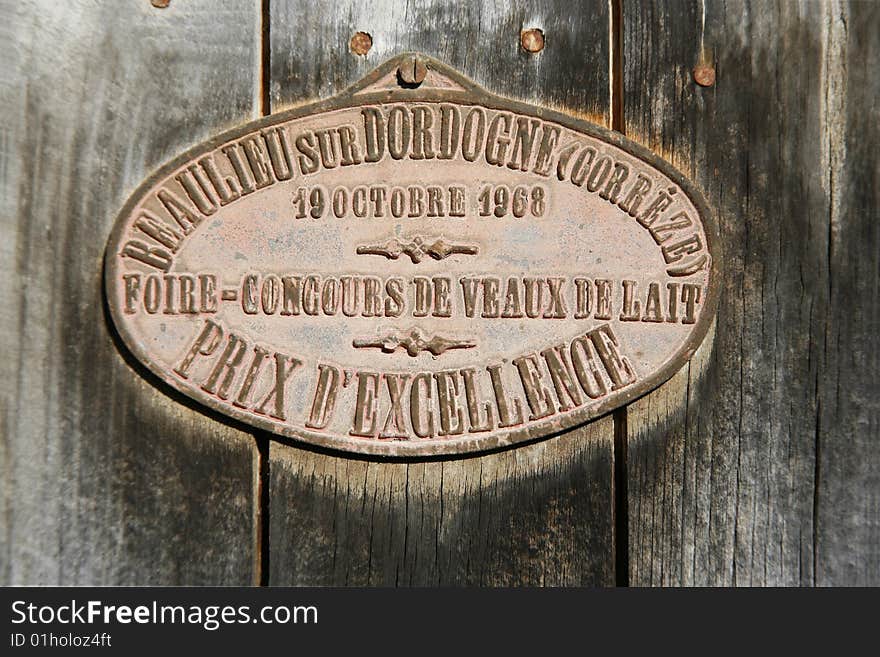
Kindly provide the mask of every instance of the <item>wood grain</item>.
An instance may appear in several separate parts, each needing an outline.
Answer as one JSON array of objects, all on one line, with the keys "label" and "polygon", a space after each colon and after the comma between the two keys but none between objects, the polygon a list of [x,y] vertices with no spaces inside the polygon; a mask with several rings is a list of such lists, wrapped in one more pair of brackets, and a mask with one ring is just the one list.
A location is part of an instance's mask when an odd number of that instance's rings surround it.
[{"label": "wood grain", "polygon": [[828,235],[829,303],[818,390],[816,524],[816,583],[820,585],[880,585],[880,166],[877,161],[880,150],[880,76],[876,75],[880,54],[880,3],[853,2],[827,13],[825,39],[826,61],[824,71],[828,78],[827,111],[830,168],[827,172],[829,191]]},{"label": "wood grain", "polygon": [[612,530],[608,487],[614,459],[607,443],[614,424],[608,417],[557,438],[488,456],[445,461],[381,463],[300,450],[275,443],[271,446],[270,582],[303,585],[386,586],[439,585],[514,586],[529,585],[570,586],[614,581],[608,542]]},{"label": "wood grain", "polygon": [[[393,463],[358,460],[273,442],[270,454],[270,584],[387,585],[614,584],[613,502],[613,422],[608,418],[552,440],[500,453],[456,461]],[[391,1],[375,2],[271,2],[270,7],[270,95],[273,111],[315,98],[331,96],[398,52],[419,51],[448,63],[494,93],[560,108],[604,125],[610,124],[608,2],[585,2],[576,13],[562,0],[500,3]],[[520,30],[533,27],[542,28],[547,46],[537,57],[520,48]],[[349,52],[349,40],[357,30],[370,33],[374,46],[365,57]]]},{"label": "wood grain", "polygon": [[[714,344],[706,343],[688,368],[655,393],[632,405],[628,412],[628,461],[630,581],[638,585],[793,585],[878,583],[878,397],[877,393],[878,235],[877,111],[873,106],[878,84],[865,62],[877,62],[878,6],[870,3],[681,2],[623,4],[625,132],[679,167],[702,188],[719,218],[726,268]],[[702,49],[709,53],[718,75],[714,87],[698,87],[691,76]]]},{"label": "wood grain", "polygon": [[[397,53],[416,51],[438,58],[498,95],[558,108],[605,126],[610,123],[609,86],[609,26],[608,3],[600,0],[585,0],[575,12],[566,0],[508,0],[504,2],[478,3],[461,0],[341,0],[331,3],[318,3],[305,0],[273,0],[270,4],[269,34],[270,48],[269,88],[272,112],[336,94]],[[544,30],[546,46],[537,56],[526,52],[520,46],[520,30],[536,28]],[[366,56],[357,56],[349,50],[350,38],[359,30],[371,34],[373,45]]]},{"label": "wood grain", "polygon": [[3,356],[0,373],[0,463],[3,509],[0,519],[0,580],[6,584],[244,584],[254,581],[254,441],[251,435],[218,422],[192,408],[129,361],[111,333],[101,290],[103,248],[115,217],[128,194],[156,165],[223,128],[253,117],[258,84],[257,9],[255,3],[186,1],[159,11],[143,0],[107,4],[90,2],[5,2],[0,30],[0,58],[4,63],[0,113],[0,243],[0,337]]}]

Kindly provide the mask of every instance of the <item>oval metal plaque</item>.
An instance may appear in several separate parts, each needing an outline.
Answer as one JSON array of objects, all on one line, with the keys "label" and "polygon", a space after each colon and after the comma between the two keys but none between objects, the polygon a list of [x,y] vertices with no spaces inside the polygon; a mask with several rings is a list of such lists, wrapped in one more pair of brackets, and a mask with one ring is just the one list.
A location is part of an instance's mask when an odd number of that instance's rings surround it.
[{"label": "oval metal plaque", "polygon": [[605,413],[656,387],[684,364],[702,340],[714,314],[719,274],[718,241],[713,222],[698,192],[670,166],[618,134],[553,111],[492,96],[447,67],[430,60],[421,85],[401,83],[397,69],[409,56],[390,61],[339,97],[253,122],[206,142],[163,167],[137,190],[118,217],[106,252],[105,285],[111,315],[127,347],[161,379],[204,405],[260,428],[311,443],[356,452],[394,455],[458,453],[489,449],[547,435]]}]

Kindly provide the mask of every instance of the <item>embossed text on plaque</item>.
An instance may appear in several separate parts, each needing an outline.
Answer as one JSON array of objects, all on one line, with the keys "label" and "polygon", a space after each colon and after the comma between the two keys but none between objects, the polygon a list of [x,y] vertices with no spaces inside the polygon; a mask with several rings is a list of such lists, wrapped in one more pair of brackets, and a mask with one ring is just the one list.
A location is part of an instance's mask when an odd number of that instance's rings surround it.
[{"label": "embossed text on plaque", "polygon": [[162,380],[207,406],[255,426],[307,442],[357,452],[406,455],[472,452],[543,436],[608,412],[655,387],[682,366],[703,338],[715,310],[720,261],[714,223],[695,189],[667,164],[621,136],[559,113],[494,97],[440,63],[429,61],[424,83],[414,88],[398,85],[394,60],[329,102],[280,113],[221,135],[168,164],[142,185],[125,206],[110,238],[104,267],[110,313],[127,347]]}]

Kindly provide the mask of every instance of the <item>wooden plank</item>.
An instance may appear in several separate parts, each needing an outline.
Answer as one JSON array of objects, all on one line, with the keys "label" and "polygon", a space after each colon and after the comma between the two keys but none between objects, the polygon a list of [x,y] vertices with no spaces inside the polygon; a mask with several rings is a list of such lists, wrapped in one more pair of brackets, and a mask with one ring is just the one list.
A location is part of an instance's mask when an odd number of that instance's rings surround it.
[{"label": "wooden plank", "polygon": [[587,583],[613,583],[613,569],[608,542],[612,530],[608,485],[613,462],[607,439],[614,426],[610,417],[554,439],[489,456],[449,461],[380,463],[296,449],[275,443],[271,447],[270,582],[303,585],[387,586],[438,585],[509,586],[528,585],[569,586]]},{"label": "wooden plank", "polygon": [[880,3],[855,2],[827,14],[825,74],[830,81],[826,109],[829,116],[829,247],[828,255],[830,304],[819,383],[819,402],[816,531],[816,582],[820,585],[880,585],[880,167],[876,161],[880,146],[880,83],[875,66],[880,60]]},{"label": "wooden plank", "polygon": [[[555,107],[602,125],[610,125],[609,82],[609,21],[607,1],[587,0],[576,13],[565,0],[507,0],[502,3],[475,3],[464,0],[424,0],[416,3],[403,0],[379,0],[372,2],[342,0],[332,3],[317,3],[304,0],[274,0],[270,4],[270,96],[273,111],[337,93],[397,53],[416,51],[438,58],[496,94]],[[534,28],[543,29],[547,46],[537,57],[523,51],[520,45],[520,30]],[[349,40],[359,30],[372,36],[373,45],[366,56],[356,56],[349,50]]]},{"label": "wooden plank", "polygon": [[114,341],[104,309],[101,285],[103,248],[115,216],[128,194],[158,164],[219,130],[254,116],[259,60],[257,3],[206,0],[175,2],[162,11],[141,0],[113,4],[34,2],[7,3],[0,26],[0,55],[5,67],[0,96],[0,217],[1,223],[0,304],[2,447],[3,514],[0,518],[0,577],[5,584],[247,584],[254,581],[254,479],[256,452],[252,435],[215,421],[151,379]]},{"label": "wooden plank", "polygon": [[[548,441],[510,451],[461,460],[392,463],[360,460],[272,442],[270,453],[270,584],[386,585],[471,584],[612,584],[614,580],[613,509],[613,422],[608,418]],[[298,0],[270,4],[270,94],[273,110],[336,93],[394,54],[417,50],[450,64],[493,92],[523,100],[551,105],[605,125],[610,123],[609,85],[608,2],[588,2],[576,13],[562,0],[496,3],[383,1],[369,3],[345,1],[328,5]],[[519,39],[521,28],[543,28],[547,46],[537,57],[520,50]],[[374,44],[367,56],[359,57],[349,52],[349,40],[356,31],[369,32]]]},{"label": "wooden plank", "polygon": [[[714,343],[708,342],[690,365],[662,388],[628,410],[629,581],[637,585],[794,585],[877,582],[877,393],[876,367],[877,286],[877,170],[871,154],[877,152],[876,87],[864,63],[876,60],[878,13],[864,4],[765,2],[707,3],[680,1],[661,4],[625,3],[623,28],[625,129],[628,135],[673,162],[702,187],[720,222],[726,268]],[[713,55],[718,83],[705,88],[695,85],[691,72],[704,48]],[[859,314],[846,315],[858,300]],[[873,566],[862,563],[873,554]]]}]

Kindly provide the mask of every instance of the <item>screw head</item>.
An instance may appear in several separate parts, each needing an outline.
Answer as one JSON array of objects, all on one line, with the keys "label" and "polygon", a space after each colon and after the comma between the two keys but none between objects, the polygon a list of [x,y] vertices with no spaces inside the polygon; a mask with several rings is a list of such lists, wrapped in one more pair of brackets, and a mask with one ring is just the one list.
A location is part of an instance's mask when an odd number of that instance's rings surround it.
[{"label": "screw head", "polygon": [[427,68],[425,63],[418,57],[412,57],[400,65],[397,72],[399,83],[405,87],[418,87],[424,80],[427,73]]},{"label": "screw head", "polygon": [[544,49],[545,43],[544,34],[542,30],[538,28],[530,28],[521,32],[521,46],[526,52],[533,53],[537,53]]}]

